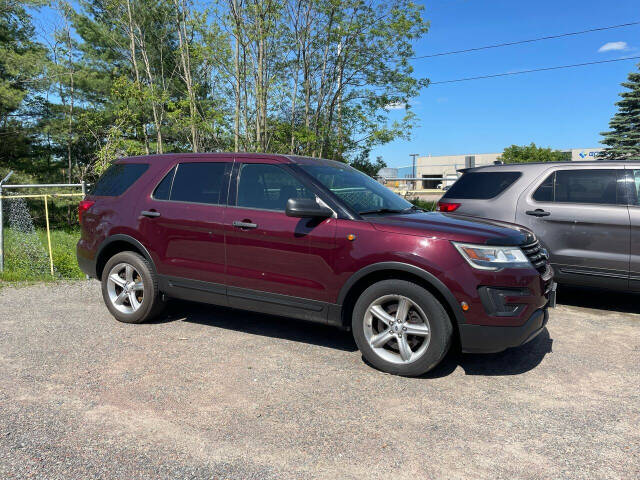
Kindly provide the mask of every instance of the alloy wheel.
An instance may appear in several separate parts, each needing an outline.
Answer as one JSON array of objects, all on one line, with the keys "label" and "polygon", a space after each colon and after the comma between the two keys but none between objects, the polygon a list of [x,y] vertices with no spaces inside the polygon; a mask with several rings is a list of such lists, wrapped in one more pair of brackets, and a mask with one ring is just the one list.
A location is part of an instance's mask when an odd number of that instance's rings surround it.
[{"label": "alloy wheel", "polygon": [[400,295],[385,295],[372,302],[367,309],[364,316],[364,335],[372,350],[381,358],[387,361],[398,364],[406,364],[414,362],[423,356],[428,349],[430,338],[430,326],[429,321],[423,310],[410,298]]},{"label": "alloy wheel", "polygon": [[107,291],[112,305],[119,311],[123,313],[130,314],[136,312],[142,305],[144,301],[144,285],[142,277],[135,267],[127,263],[117,263],[110,271],[107,278]]}]

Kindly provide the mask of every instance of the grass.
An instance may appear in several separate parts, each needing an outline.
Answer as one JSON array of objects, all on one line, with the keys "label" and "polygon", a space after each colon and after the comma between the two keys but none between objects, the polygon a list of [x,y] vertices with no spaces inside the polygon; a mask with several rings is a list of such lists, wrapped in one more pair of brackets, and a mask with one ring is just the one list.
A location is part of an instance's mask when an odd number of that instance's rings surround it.
[{"label": "grass", "polygon": [[435,211],[437,202],[433,201],[428,201],[422,200],[416,197],[417,198],[410,199],[406,199],[409,201],[414,205],[427,211]]},{"label": "grass", "polygon": [[45,229],[37,229],[34,235],[25,234],[13,229],[5,228],[4,233],[5,238],[4,249],[5,257],[4,272],[0,274],[0,281],[8,282],[53,281],[61,279],[82,279],[84,275],[77,265],[75,250],[76,244],[80,236],[80,229],[60,230],[51,230],[52,253],[55,275],[51,276],[50,270],[46,231]]}]

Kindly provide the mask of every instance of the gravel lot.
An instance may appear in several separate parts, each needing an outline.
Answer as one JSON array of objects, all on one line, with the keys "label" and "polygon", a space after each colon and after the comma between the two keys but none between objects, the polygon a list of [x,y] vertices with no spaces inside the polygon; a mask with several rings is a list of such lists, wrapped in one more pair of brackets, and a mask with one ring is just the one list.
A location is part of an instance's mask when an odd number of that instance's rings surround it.
[{"label": "gravel lot", "polygon": [[349,333],[318,325],[181,302],[173,303],[168,316],[155,324],[125,325],[114,321],[102,303],[97,281],[0,289],[0,478],[220,478],[291,479],[560,478],[640,478],[640,307],[636,297],[576,290],[560,290],[559,307],[552,313],[548,330],[527,346],[492,356],[450,354],[444,364],[426,378],[410,379],[385,375],[363,364]]}]

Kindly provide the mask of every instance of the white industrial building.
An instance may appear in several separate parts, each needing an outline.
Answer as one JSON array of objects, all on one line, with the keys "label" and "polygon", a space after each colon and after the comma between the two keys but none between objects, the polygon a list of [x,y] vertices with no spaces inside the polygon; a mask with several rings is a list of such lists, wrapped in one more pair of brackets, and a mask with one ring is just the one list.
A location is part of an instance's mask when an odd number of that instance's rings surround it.
[{"label": "white industrial building", "polygon": [[[420,186],[424,189],[441,188],[454,182],[458,176],[457,170],[476,166],[489,165],[498,162],[502,152],[498,153],[478,153],[454,155],[428,156],[421,156],[416,158],[415,173],[415,178],[425,178]],[[570,155],[571,161],[588,160],[593,160],[597,158],[603,148],[576,148],[563,151]],[[404,167],[394,168],[387,168],[380,171],[379,176],[386,178],[409,178],[414,177],[413,164]]]}]

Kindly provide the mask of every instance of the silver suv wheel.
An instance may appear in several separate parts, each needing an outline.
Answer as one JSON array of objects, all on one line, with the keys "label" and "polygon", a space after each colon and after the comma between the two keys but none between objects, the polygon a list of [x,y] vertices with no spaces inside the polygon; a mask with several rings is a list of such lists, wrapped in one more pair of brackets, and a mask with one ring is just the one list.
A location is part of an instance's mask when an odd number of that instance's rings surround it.
[{"label": "silver suv wheel", "polygon": [[144,301],[144,283],[142,277],[133,265],[123,262],[115,265],[109,272],[107,279],[107,290],[109,298],[114,308],[120,312],[127,314],[133,313],[140,309]]},{"label": "silver suv wheel", "polygon": [[419,306],[409,298],[401,295],[390,294],[378,298],[371,303],[366,310],[363,320],[364,324],[364,335],[374,353],[382,359],[395,364],[407,364],[419,360],[429,348],[431,328],[427,316]]}]

